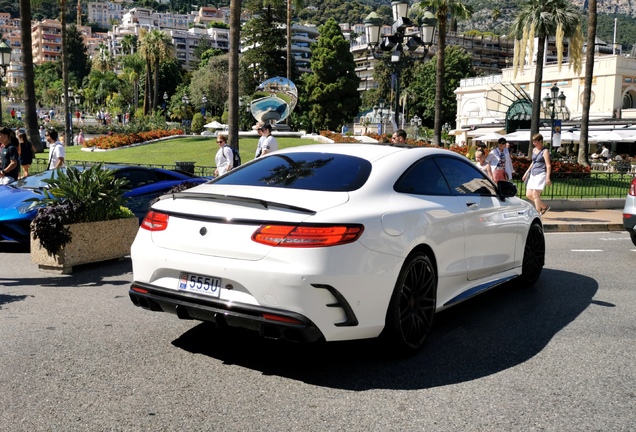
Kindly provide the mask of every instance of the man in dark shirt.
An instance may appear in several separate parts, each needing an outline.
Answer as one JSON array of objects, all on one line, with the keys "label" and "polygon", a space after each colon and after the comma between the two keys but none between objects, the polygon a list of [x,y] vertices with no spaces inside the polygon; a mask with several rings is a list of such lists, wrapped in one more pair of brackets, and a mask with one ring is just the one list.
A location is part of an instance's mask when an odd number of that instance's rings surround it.
[{"label": "man in dark shirt", "polygon": [[0,130],[0,146],[2,146],[0,161],[1,162],[0,177],[0,184],[6,184],[14,180],[18,179],[20,171],[19,156],[17,145],[18,141],[13,132],[10,128],[5,127]]}]

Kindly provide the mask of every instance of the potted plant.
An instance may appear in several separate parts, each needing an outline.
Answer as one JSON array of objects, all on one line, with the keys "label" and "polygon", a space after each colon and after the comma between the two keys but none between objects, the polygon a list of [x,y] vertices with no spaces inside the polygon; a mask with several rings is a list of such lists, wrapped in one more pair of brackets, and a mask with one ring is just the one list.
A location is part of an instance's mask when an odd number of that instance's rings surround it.
[{"label": "potted plant", "polygon": [[130,248],[138,229],[138,220],[130,210],[125,207],[124,188],[128,180],[115,178],[112,170],[104,169],[101,163],[87,168],[70,167],[64,170],[58,169],[47,182],[51,188],[44,189],[42,198],[36,200],[41,206],[31,225],[31,258],[42,270],[68,274],[72,272],[73,266],[123,257],[130,253]]}]

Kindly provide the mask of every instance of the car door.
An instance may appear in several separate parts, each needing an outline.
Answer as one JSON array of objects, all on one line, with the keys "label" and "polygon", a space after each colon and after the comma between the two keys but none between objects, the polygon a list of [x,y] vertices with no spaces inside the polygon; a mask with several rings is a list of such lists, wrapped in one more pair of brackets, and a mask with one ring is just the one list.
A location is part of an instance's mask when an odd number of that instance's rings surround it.
[{"label": "car door", "polygon": [[[425,237],[428,244],[434,249],[440,278],[451,277],[464,278],[467,270],[464,254],[465,244],[464,207],[450,189],[433,157],[427,157],[420,160],[410,167],[394,186],[394,190],[402,194],[408,201],[399,205],[400,210],[399,215],[400,220],[407,220],[407,237],[418,239]],[[383,218],[384,227],[389,226],[392,215],[389,211]]]},{"label": "car door", "polygon": [[465,248],[464,253],[466,261],[468,280],[475,280],[511,269],[514,265],[515,259],[515,248],[518,237],[518,205],[509,199],[501,199],[498,195],[495,185],[478,169],[471,162],[452,157],[438,157],[436,160],[452,192],[459,201],[464,209],[464,222]]}]

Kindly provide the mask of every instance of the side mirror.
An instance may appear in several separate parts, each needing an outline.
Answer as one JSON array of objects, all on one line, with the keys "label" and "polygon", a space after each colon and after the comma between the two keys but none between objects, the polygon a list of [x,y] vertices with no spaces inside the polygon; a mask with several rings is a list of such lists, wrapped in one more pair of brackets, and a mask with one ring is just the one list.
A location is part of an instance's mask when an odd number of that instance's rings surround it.
[{"label": "side mirror", "polygon": [[500,180],[497,184],[498,189],[500,197],[503,199],[516,196],[518,191],[516,185],[510,181]]}]

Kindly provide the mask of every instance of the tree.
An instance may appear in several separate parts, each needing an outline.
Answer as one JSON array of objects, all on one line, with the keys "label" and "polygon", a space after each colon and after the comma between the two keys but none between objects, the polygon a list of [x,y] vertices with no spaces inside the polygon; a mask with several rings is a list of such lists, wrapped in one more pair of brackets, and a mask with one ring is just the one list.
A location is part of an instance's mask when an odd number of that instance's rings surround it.
[{"label": "tree", "polygon": [[285,31],[280,27],[284,22],[284,8],[281,1],[259,0],[251,0],[250,9],[258,13],[242,27],[242,45],[244,49],[241,60],[251,64],[255,81],[257,85],[269,78],[286,75],[286,68],[285,53],[283,49],[285,45]]},{"label": "tree", "polygon": [[438,39],[436,60],[437,66],[437,74],[436,85],[434,125],[433,144],[440,145],[441,141],[441,132],[443,123],[442,118],[443,107],[444,97],[443,99],[444,90],[446,34],[449,14],[455,20],[472,18],[472,9],[460,0],[426,0],[423,5],[431,7],[435,10],[435,15],[438,21]]},{"label": "tree", "polygon": [[454,90],[460,86],[461,79],[475,75],[472,65],[472,56],[459,46],[448,46],[445,51],[444,62],[444,80],[445,84],[442,95],[443,102],[441,111],[437,112],[435,108],[436,106],[437,90],[435,85],[437,78],[437,56],[430,61],[417,64],[414,73],[414,78],[411,84],[405,90],[414,98],[411,106],[414,110],[413,114],[418,114],[428,126],[434,121],[436,114],[440,114],[441,122],[451,122],[455,120],[457,111],[457,100]]},{"label": "tree", "polygon": [[168,58],[173,56],[173,51],[171,42],[168,36],[160,30],[150,30],[142,34],[139,43],[139,53],[146,62],[146,84],[144,100],[144,114],[148,114],[152,110],[157,109],[159,102],[159,78],[158,80],[160,63]]},{"label": "tree", "polygon": [[[514,20],[511,32],[516,41],[513,65],[515,72],[523,65],[526,52],[526,44],[531,43],[528,50],[532,57],[534,38],[538,37],[538,41],[533,96],[531,127],[531,135],[538,133],[541,119],[541,96],[545,48],[546,41],[551,36],[557,36],[556,43],[560,68],[563,46],[562,42],[564,37],[570,38],[570,51],[576,72],[577,68],[576,60],[578,55],[578,68],[580,72],[580,65],[581,45],[576,42],[581,40],[580,31],[580,17],[578,9],[567,0],[529,0]],[[533,151],[531,146],[529,152]]]},{"label": "tree", "polygon": [[[35,83],[35,75],[32,51],[31,49],[24,49],[22,52],[22,68],[24,84],[25,119],[26,133],[38,152],[43,151],[39,133],[36,106]],[[20,13],[21,47],[32,47],[31,24],[31,4],[30,0],[20,0]]]},{"label": "tree", "polygon": [[193,100],[199,101],[206,95],[208,105],[211,107],[215,115],[221,115],[228,98],[229,63],[230,55],[226,55],[214,57],[210,59],[206,66],[199,69],[193,72],[190,87],[190,93]]},{"label": "tree", "polygon": [[77,84],[81,83],[85,77],[89,74],[90,70],[89,58],[87,52],[81,33],[77,29],[77,28],[74,24],[68,27],[67,41],[69,72],[73,81]]},{"label": "tree", "polygon": [[588,5],[588,26],[587,43],[584,85],[582,107],[581,132],[580,133],[581,139],[579,146],[577,162],[584,165],[589,165],[588,160],[588,141],[589,119],[591,95],[591,90],[593,78],[595,48],[597,19],[597,0],[589,0]]},{"label": "tree", "polygon": [[98,47],[99,55],[95,56],[92,60],[92,68],[98,70],[103,73],[107,71],[113,71],[116,63],[115,59],[109,51],[107,47],[104,43],[100,43]]},{"label": "tree", "polygon": [[229,92],[228,97],[228,143],[234,151],[239,151],[239,96],[239,77],[240,67],[239,60],[241,23],[240,22],[242,0],[235,0],[230,3],[230,55],[228,63],[229,76],[228,81]]},{"label": "tree", "polygon": [[123,70],[124,77],[133,84],[133,99],[132,103],[135,111],[139,106],[139,100],[140,78],[144,70],[145,65],[144,61],[139,54],[131,54],[119,57],[119,63]]},{"label": "tree", "polygon": [[63,100],[63,106],[65,121],[65,135],[66,139],[65,144],[69,145],[73,143],[72,122],[71,114],[69,110],[69,96],[68,92],[69,84],[69,66],[68,43],[68,31],[66,23],[66,15],[67,13],[66,0],[60,0],[60,19],[61,27],[62,49],[62,74],[63,86],[62,93],[64,97]]},{"label": "tree", "polygon": [[312,46],[312,57],[311,62],[312,74],[304,74],[302,79],[304,90],[301,94],[301,100],[314,127],[320,129],[337,130],[344,124],[355,118],[358,113],[361,103],[360,97],[357,90],[360,80],[356,75],[354,58],[349,49],[349,45],[335,20],[331,19],[319,28],[320,34],[317,43]]},{"label": "tree", "polygon": [[138,39],[136,35],[128,34],[125,34],[120,43],[121,43],[122,54],[127,55],[127,54],[131,55],[134,54],[136,47],[138,43]]}]

